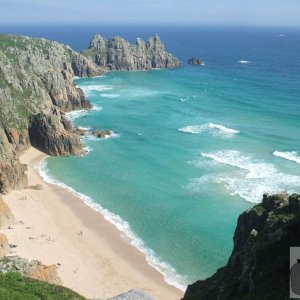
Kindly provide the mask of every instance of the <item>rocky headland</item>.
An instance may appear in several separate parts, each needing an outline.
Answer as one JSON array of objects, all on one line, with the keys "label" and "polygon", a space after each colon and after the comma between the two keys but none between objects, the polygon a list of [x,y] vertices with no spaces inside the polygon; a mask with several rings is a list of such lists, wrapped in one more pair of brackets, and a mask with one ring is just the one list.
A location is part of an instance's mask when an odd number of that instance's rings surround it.
[{"label": "rocky headland", "polygon": [[198,281],[188,286],[183,299],[190,300],[213,300],[217,299],[224,300],[247,300],[258,299],[262,300],[273,299],[288,299],[289,291],[289,246],[300,246],[300,195],[296,194],[290,195],[284,192],[276,195],[264,195],[262,202],[239,216],[233,240],[234,242],[234,248],[226,266],[218,270],[214,275],[207,279]]},{"label": "rocky headland", "polygon": [[106,39],[99,35],[95,35],[92,39],[88,50],[83,52],[83,54],[92,59],[97,66],[103,67],[109,70],[148,70],[160,68],[174,68],[180,66],[180,61],[171,54],[166,51],[163,43],[158,35],[153,36],[146,42],[138,37],[135,44],[131,44],[126,40],[120,37],[116,36]]}]

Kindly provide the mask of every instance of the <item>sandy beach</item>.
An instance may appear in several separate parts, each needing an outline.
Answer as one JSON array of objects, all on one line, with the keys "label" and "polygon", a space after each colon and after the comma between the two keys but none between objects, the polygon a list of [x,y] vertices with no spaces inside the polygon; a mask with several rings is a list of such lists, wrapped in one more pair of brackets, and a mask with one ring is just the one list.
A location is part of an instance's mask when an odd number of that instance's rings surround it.
[{"label": "sandy beach", "polygon": [[28,165],[28,185],[42,184],[43,190],[26,189],[19,191],[15,191],[3,197],[15,216],[16,223],[12,228],[3,230],[10,242],[17,245],[10,255],[17,255],[31,259],[41,260],[45,264],[54,264],[58,266],[57,272],[64,286],[68,287],[88,298],[108,298],[135,288],[142,290],[160,300],[172,300],[179,299],[184,295],[181,291],[167,284],[164,280],[162,275],[148,264],[144,255],[132,246],[126,243],[122,238],[119,231],[103,217],[100,213],[95,211],[70,192],[58,186],[49,184],[43,181],[36,168],[46,155],[31,147],[20,158],[21,162]]}]

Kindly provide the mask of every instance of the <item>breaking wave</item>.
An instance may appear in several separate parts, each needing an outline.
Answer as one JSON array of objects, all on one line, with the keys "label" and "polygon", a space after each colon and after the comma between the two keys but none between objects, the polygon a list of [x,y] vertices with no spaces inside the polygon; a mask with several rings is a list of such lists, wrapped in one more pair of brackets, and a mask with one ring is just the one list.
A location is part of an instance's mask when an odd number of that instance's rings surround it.
[{"label": "breaking wave", "polygon": [[294,151],[286,152],[274,151],[273,154],[275,156],[283,158],[287,160],[295,162],[299,164],[300,164],[300,155],[299,157],[298,152]]},{"label": "breaking wave", "polygon": [[234,129],[228,128],[222,125],[213,123],[207,123],[209,124],[196,125],[192,125],[180,128],[178,130],[185,133],[199,134],[207,131],[211,131],[213,134],[218,135],[224,137],[231,138],[229,137],[234,137],[234,135],[239,133],[240,131]]},{"label": "breaking wave", "polygon": [[259,160],[257,160],[250,156],[244,155],[238,151],[232,150],[222,150],[209,153],[201,153],[202,159],[212,160],[213,162],[226,168],[226,171],[220,169],[216,174],[212,175],[208,174],[196,179],[191,180],[188,186],[192,191],[200,191],[202,183],[212,182],[217,184],[221,184],[228,190],[231,195],[237,195],[248,201],[256,203],[260,202],[264,193],[275,193],[286,189],[290,192],[294,192],[300,185],[300,176],[283,173],[272,164]]}]

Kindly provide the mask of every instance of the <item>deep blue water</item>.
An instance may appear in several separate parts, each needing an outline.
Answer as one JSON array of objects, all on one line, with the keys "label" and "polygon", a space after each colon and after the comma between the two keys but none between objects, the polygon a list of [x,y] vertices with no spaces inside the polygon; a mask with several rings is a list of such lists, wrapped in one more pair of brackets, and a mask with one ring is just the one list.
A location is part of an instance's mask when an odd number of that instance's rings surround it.
[{"label": "deep blue water", "polygon": [[[68,44],[78,51],[87,48],[91,36],[97,32],[105,36],[120,35],[133,42],[136,37],[146,38],[158,32],[168,49],[184,63],[179,69],[142,72],[113,72],[101,77],[76,80],[77,84],[82,87],[96,109],[88,113],[72,115],[75,124],[85,127],[108,128],[117,133],[117,137],[101,140],[87,138],[84,142],[91,151],[85,157],[47,158],[47,175],[81,193],[90,204],[99,209],[113,222],[128,235],[127,240],[146,253],[149,261],[163,272],[169,282],[184,284],[210,275],[219,267],[225,264],[232,249],[232,238],[238,215],[261,199],[264,192],[278,192],[286,189],[291,192],[300,192],[300,83],[300,30],[285,29],[177,27],[113,26],[68,26],[64,28],[44,26],[35,27],[0,27],[0,31],[20,33],[40,37],[44,37]],[[205,61],[205,66],[189,66],[185,63],[190,56],[198,56]]]}]

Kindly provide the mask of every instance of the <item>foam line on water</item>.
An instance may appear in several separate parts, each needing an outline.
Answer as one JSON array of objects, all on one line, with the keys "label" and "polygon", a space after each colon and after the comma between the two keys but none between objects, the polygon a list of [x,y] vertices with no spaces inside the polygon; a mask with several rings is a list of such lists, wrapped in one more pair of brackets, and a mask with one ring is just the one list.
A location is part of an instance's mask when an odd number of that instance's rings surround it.
[{"label": "foam line on water", "polygon": [[120,94],[110,94],[102,93],[104,94],[99,95],[104,98],[108,98],[112,99],[120,97]]},{"label": "foam line on water", "polygon": [[163,275],[165,281],[170,285],[174,286],[184,292],[186,288],[186,283],[184,278],[178,274],[177,274],[175,269],[167,263],[158,258],[154,252],[154,251],[146,247],[141,239],[132,231],[128,222],[122,219],[119,215],[115,214],[104,208],[90,197],[78,192],[69,186],[53,178],[49,173],[47,166],[46,157],[40,163],[38,167],[39,174],[43,179],[46,183],[57,185],[67,190],[80,199],[85,202],[88,206],[102,214],[106,221],[108,221],[115,226],[118,230],[124,234],[123,238],[126,241],[144,254],[149,265],[153,267]]},{"label": "foam line on water", "polygon": [[[188,186],[189,189],[195,192],[200,192],[203,184],[210,182],[223,185],[228,190],[231,195],[237,195],[248,201],[256,203],[260,202],[264,193],[275,193],[280,192],[286,189],[289,192],[299,191],[300,181],[300,176],[284,173],[277,169],[273,164],[260,160],[254,159],[251,155],[247,155],[235,150],[223,150],[207,153],[201,153],[202,159],[215,162],[214,164],[210,164],[208,168],[214,168],[215,163],[215,171],[213,175],[209,174],[191,180]],[[193,163],[200,168],[205,168],[205,164],[197,163]]]},{"label": "foam line on water", "polygon": [[93,91],[104,91],[111,90],[114,88],[108,85],[79,85],[79,86],[85,93]]},{"label": "foam line on water", "polygon": [[191,125],[177,129],[180,131],[186,133],[196,134],[200,134],[207,131],[212,133],[212,134],[227,138],[231,138],[235,136],[236,133],[237,135],[240,131],[234,129],[228,128],[222,125],[213,123],[206,123],[208,124],[195,125]]},{"label": "foam line on water", "polygon": [[248,64],[251,62],[247,60],[239,60],[238,63],[243,64]]},{"label": "foam line on water", "polygon": [[275,151],[274,150],[273,155],[287,160],[292,161],[298,164],[300,164],[300,155],[299,157],[298,152],[294,151],[280,152],[282,151]]}]

